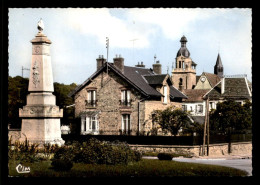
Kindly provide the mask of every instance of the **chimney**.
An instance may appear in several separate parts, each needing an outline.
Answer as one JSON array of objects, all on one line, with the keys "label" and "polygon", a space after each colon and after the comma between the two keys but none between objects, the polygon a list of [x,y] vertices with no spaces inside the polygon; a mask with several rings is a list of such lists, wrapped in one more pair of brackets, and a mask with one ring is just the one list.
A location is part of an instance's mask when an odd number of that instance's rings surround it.
[{"label": "chimney", "polygon": [[99,58],[96,59],[97,63],[97,70],[101,68],[106,62],[106,59],[104,59],[103,55],[99,55]]},{"label": "chimney", "polygon": [[156,61],[156,64],[153,64],[153,71],[157,74],[161,74],[162,70],[161,72],[161,65],[159,61]]},{"label": "chimney", "polygon": [[114,61],[114,66],[118,69],[123,73],[124,73],[124,58],[122,58],[120,54],[119,56],[115,55],[117,56],[113,59]]},{"label": "chimney", "polygon": [[225,78],[223,76],[221,79],[221,94],[224,94],[225,90]]},{"label": "chimney", "polygon": [[137,67],[141,67],[145,68],[145,66],[141,60],[141,65],[139,61],[137,65],[134,66]]}]

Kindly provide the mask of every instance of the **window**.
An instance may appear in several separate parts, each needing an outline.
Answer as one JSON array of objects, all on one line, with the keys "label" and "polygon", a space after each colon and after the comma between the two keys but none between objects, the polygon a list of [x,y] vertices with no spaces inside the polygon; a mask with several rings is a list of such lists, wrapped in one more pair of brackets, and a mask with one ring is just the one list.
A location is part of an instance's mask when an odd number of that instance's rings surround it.
[{"label": "window", "polygon": [[187,111],[187,105],[182,105],[182,109],[183,111]]},{"label": "window", "polygon": [[203,105],[198,105],[198,113],[203,113]]},{"label": "window", "polygon": [[122,117],[122,132],[125,134],[130,134],[131,130],[130,123],[130,114],[123,114]]},{"label": "window", "polygon": [[87,102],[86,103],[88,107],[96,107],[96,91],[94,90],[90,90],[88,91]]},{"label": "window", "polygon": [[121,105],[130,106],[130,95],[131,91],[129,90],[122,90],[121,93]]},{"label": "window", "polygon": [[193,112],[193,108],[194,107],[190,106],[190,111]]},{"label": "window", "polygon": [[181,61],[179,61],[179,68],[181,68]]},{"label": "window", "polygon": [[82,116],[81,119],[81,130],[82,134],[94,133],[98,133],[99,129],[99,122],[98,124],[97,116]]},{"label": "window", "polygon": [[163,86],[163,92],[164,96],[163,99],[163,103],[167,104],[167,103],[168,95],[167,97],[168,93],[167,90],[167,86]]}]

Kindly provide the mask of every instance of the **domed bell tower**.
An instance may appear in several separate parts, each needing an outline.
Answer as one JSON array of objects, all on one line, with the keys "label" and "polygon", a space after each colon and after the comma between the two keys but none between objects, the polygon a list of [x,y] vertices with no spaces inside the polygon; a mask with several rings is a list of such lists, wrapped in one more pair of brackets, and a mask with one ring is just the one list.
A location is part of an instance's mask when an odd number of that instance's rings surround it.
[{"label": "domed bell tower", "polygon": [[172,80],[174,84],[175,87],[182,91],[182,90],[187,89],[192,89],[195,87],[196,83],[196,65],[197,65],[190,57],[190,53],[186,47],[187,39],[185,36],[183,36],[180,41],[181,43],[181,47],[177,53],[176,58],[175,67],[172,72]]}]

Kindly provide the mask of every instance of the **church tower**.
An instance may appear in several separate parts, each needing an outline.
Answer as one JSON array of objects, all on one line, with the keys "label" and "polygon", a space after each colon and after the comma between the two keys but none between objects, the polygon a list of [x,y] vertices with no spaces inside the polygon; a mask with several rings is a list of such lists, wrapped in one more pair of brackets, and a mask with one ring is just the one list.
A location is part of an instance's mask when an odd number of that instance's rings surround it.
[{"label": "church tower", "polygon": [[192,89],[195,87],[196,83],[196,65],[198,65],[194,62],[192,60],[190,57],[190,53],[187,48],[186,45],[187,41],[188,42],[185,36],[183,36],[180,41],[181,43],[181,47],[177,53],[175,67],[172,72],[172,80],[174,84],[175,87],[182,91],[184,89]]},{"label": "church tower", "polygon": [[219,53],[217,59],[215,66],[214,67],[214,74],[218,75],[221,79],[223,76],[224,67],[223,67],[221,59]]}]

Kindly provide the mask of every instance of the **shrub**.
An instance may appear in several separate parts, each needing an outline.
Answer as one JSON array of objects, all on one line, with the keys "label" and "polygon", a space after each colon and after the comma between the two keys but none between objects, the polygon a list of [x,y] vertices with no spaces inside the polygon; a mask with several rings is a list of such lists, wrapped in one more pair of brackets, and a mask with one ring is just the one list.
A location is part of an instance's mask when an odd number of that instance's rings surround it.
[{"label": "shrub", "polygon": [[140,152],[132,150],[131,149],[127,143],[124,143],[117,141],[112,142],[100,141],[94,138],[90,138],[88,141],[84,142],[81,144],[77,142],[76,142],[72,145],[74,157],[73,156],[73,161],[77,163],[81,163],[80,162],[88,164],[106,164],[110,165],[123,164],[127,164],[132,161],[137,161],[141,160],[142,156]]},{"label": "shrub", "polygon": [[11,145],[11,143],[8,144],[10,144],[8,148],[8,158],[13,160],[17,160],[21,162],[34,162],[39,160],[39,157],[37,157],[38,151],[39,151],[38,148],[39,145],[37,144],[29,144],[29,142],[26,138],[25,141],[26,142],[15,141],[14,145]]},{"label": "shrub", "polygon": [[68,171],[73,167],[73,163],[70,161],[63,159],[54,159],[51,164],[54,170],[59,171]]},{"label": "shrub", "polygon": [[158,157],[159,160],[172,160],[173,156],[172,154],[166,153],[159,153],[157,157]]}]

